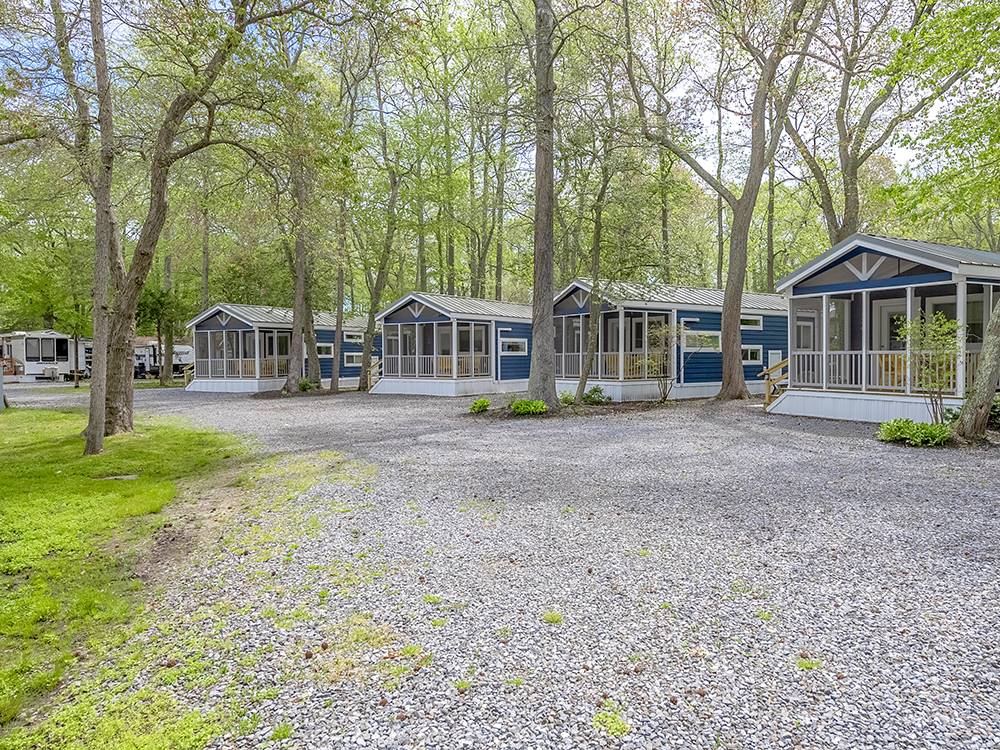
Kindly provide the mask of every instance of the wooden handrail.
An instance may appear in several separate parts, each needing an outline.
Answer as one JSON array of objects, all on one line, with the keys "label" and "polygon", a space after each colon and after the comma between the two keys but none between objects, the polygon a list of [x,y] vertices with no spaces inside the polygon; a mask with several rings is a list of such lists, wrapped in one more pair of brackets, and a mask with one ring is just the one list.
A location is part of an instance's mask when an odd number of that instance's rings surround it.
[{"label": "wooden handrail", "polygon": [[766,376],[777,370],[780,370],[788,366],[789,362],[789,358],[786,358],[772,366],[760,372],[757,376],[758,378]]},{"label": "wooden handrail", "polygon": [[195,367],[193,363],[183,368],[182,371],[183,379],[186,387],[190,383],[193,378],[194,372]]}]

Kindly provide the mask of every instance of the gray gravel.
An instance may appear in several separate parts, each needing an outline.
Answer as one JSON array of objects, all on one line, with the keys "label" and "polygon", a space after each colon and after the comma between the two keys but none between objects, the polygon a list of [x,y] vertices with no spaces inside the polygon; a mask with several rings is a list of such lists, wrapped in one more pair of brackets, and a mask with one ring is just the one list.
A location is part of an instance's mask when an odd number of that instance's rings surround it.
[{"label": "gray gravel", "polygon": [[[686,403],[646,412],[522,421],[481,420],[464,414],[468,401],[349,394],[277,401],[166,391],[138,392],[139,411],[178,415],[253,438],[275,452],[340,451],[363,464],[336,469],[354,481],[323,481],[291,502],[249,507],[219,544],[183,564],[157,606],[187,627],[221,634],[223,654],[253,655],[207,684],[172,688],[189,705],[212,709],[239,693],[253,719],[214,747],[543,748],[1000,748],[1000,578],[1000,456],[995,449],[924,451],[878,444],[871,426],[766,416],[757,404]],[[630,731],[618,740],[593,725],[605,700],[614,701]],[[11,388],[15,403],[70,405],[78,395]],[[289,740],[271,741],[282,721],[293,730]],[[542,622],[545,611],[563,615],[559,625]]]}]

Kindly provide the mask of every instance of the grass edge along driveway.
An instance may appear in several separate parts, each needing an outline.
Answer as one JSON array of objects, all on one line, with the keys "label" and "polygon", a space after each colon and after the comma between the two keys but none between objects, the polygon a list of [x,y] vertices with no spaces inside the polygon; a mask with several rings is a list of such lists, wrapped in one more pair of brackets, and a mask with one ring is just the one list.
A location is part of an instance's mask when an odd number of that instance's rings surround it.
[{"label": "grass edge along driveway", "polygon": [[0,415],[0,577],[4,593],[0,600],[0,740],[21,713],[53,690],[83,650],[107,638],[115,626],[125,625],[140,615],[140,581],[132,575],[128,550],[163,524],[162,510],[177,494],[179,480],[209,475],[244,450],[233,436],[162,420],[138,420],[135,432],[108,438],[103,455],[83,457],[84,413],[78,412],[11,408]]}]

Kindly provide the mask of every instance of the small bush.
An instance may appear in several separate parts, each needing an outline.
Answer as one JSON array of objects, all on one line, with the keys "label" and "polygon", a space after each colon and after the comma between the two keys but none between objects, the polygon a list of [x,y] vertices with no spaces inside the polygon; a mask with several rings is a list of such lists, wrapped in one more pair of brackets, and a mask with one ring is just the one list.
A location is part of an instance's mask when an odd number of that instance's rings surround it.
[{"label": "small bush", "polygon": [[513,414],[518,416],[539,415],[547,412],[548,408],[544,401],[538,400],[519,399],[514,401],[510,404],[510,409]]},{"label": "small bush", "polygon": [[592,724],[595,728],[604,732],[613,737],[622,737],[626,735],[631,731],[631,727],[623,717],[621,713],[621,707],[614,700],[606,699],[602,704],[600,709],[593,718]]},{"label": "small bush", "polygon": [[310,380],[304,378],[299,380],[298,387],[300,392],[308,392],[314,390],[315,386]]},{"label": "small bush", "polygon": [[485,412],[490,408],[491,404],[490,400],[485,398],[478,398],[472,402],[469,408],[470,413],[476,414]]},{"label": "small bush", "polygon": [[563,391],[559,393],[559,400],[562,405],[567,406],[572,405],[575,401],[575,396],[571,392],[567,391]]},{"label": "small bush", "polygon": [[582,398],[582,403],[589,405],[603,405],[611,403],[612,401],[611,397],[605,395],[602,388],[599,386],[594,386],[585,392]]},{"label": "small bush", "polygon": [[562,614],[556,611],[547,611],[543,613],[541,618],[544,623],[552,625],[562,624],[564,618]]},{"label": "small bush", "polygon": [[934,447],[946,444],[951,439],[952,427],[948,424],[918,423],[908,419],[894,419],[881,424],[879,428],[878,437],[882,442],[898,442],[915,447]]}]

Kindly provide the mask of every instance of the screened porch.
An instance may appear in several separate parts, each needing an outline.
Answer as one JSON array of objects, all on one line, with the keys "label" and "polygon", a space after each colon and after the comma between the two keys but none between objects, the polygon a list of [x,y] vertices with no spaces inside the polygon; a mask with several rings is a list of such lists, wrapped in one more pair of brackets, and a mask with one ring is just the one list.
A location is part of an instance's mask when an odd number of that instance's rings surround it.
[{"label": "screened porch", "polygon": [[[598,331],[597,354],[589,376],[594,379],[627,380],[649,380],[673,373],[673,339],[670,313],[660,312],[620,310],[602,313]],[[556,378],[578,379],[583,369],[587,348],[587,339],[590,315],[582,314],[555,317]]]},{"label": "screened porch", "polygon": [[450,321],[442,322],[383,323],[384,351],[382,365],[382,377],[402,378],[484,378],[493,376],[493,368],[491,323]]},{"label": "screened porch", "polygon": [[[993,286],[961,282],[955,284],[940,284],[790,298],[790,387],[898,393],[920,392],[920,383],[932,379],[945,384],[945,393],[963,396],[975,377],[985,329],[991,309],[1000,299]],[[955,355],[943,358],[914,348],[905,335],[905,322],[924,316],[931,319],[937,312],[958,323]]]},{"label": "screened porch", "polygon": [[255,379],[283,378],[288,375],[290,364],[290,331],[254,329],[250,330],[195,331],[195,378]]}]

